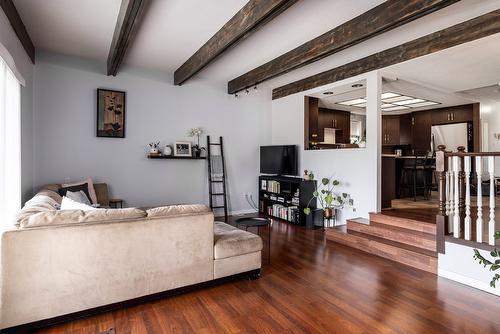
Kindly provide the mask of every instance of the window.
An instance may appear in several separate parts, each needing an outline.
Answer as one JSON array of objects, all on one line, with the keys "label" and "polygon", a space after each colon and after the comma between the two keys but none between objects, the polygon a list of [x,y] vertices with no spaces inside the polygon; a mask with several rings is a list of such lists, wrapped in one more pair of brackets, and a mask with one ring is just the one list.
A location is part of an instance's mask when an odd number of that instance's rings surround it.
[{"label": "window", "polygon": [[13,220],[16,213],[20,208],[21,204],[21,139],[20,134],[21,130],[20,113],[20,93],[21,87],[20,83],[13,72],[4,59],[0,55],[0,224],[2,227],[9,226]]}]

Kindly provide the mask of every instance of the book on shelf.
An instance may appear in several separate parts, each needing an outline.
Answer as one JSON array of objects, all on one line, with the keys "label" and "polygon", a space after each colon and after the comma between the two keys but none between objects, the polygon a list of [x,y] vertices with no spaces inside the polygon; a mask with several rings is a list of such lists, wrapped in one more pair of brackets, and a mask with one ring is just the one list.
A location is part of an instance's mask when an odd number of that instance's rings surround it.
[{"label": "book on shelf", "polygon": [[268,210],[267,214],[274,217],[296,223],[299,222],[300,217],[299,213],[299,209],[297,206],[293,206],[287,207],[280,204],[275,204],[271,206],[268,206],[267,210]]}]

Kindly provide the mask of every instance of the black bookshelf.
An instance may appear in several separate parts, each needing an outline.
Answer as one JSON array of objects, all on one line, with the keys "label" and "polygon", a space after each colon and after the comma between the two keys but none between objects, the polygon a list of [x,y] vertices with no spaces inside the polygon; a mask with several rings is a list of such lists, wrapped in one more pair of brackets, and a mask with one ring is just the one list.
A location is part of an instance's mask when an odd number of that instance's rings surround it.
[{"label": "black bookshelf", "polygon": [[259,177],[259,210],[260,214],[270,217],[286,221],[295,224],[305,226],[307,217],[303,211],[308,206],[314,211],[317,207],[316,199],[311,200],[316,187],[316,181],[311,181],[296,177],[276,176],[263,175]]}]

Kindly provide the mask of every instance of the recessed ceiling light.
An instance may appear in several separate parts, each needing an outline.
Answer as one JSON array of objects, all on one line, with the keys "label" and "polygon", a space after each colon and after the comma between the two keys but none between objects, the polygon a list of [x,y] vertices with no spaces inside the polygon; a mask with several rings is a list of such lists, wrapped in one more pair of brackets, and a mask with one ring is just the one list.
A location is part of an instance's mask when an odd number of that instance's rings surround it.
[{"label": "recessed ceiling light", "polygon": [[428,106],[440,104],[440,103],[435,102],[431,101],[426,101],[424,102],[423,102],[407,105],[408,107],[415,108],[423,107]]},{"label": "recessed ceiling light", "polygon": [[427,102],[427,101],[422,99],[414,98],[415,99],[400,101],[394,102],[394,104],[399,105],[406,105],[419,103],[423,102]]},{"label": "recessed ceiling light", "polygon": [[410,109],[409,107],[403,106],[395,106],[393,107],[382,109],[382,111],[396,111],[401,110]]},{"label": "recessed ceiling light", "polygon": [[383,93],[381,96],[382,99],[386,99],[400,96],[402,95],[390,92],[385,92],[387,93]]},{"label": "recessed ceiling light", "polygon": [[340,102],[338,104],[350,106],[357,104],[365,103],[367,102],[366,99],[362,98],[357,98],[359,99],[356,99]]},{"label": "recessed ceiling light", "polygon": [[399,96],[397,97],[396,97],[384,99],[382,101],[387,103],[391,103],[399,101],[415,99],[413,97],[405,96]]},{"label": "recessed ceiling light", "polygon": [[358,88],[363,87],[363,84],[357,83],[358,84],[354,84],[350,87],[354,88]]},{"label": "recessed ceiling light", "polygon": [[333,95],[333,92],[329,91],[325,92],[322,93],[325,95]]}]

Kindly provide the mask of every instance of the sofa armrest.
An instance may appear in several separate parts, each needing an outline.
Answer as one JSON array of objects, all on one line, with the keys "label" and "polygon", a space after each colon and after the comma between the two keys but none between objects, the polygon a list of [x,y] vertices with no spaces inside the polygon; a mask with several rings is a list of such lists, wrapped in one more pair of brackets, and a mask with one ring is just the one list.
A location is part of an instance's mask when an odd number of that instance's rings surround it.
[{"label": "sofa armrest", "polygon": [[210,212],[191,216],[147,218],[122,222],[74,224],[6,231],[1,236],[1,287],[2,309],[0,329],[110,304],[213,279],[213,214]]}]

